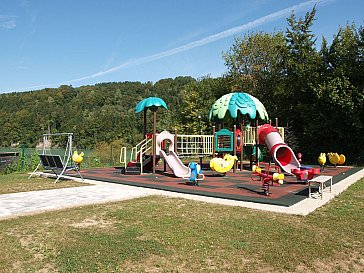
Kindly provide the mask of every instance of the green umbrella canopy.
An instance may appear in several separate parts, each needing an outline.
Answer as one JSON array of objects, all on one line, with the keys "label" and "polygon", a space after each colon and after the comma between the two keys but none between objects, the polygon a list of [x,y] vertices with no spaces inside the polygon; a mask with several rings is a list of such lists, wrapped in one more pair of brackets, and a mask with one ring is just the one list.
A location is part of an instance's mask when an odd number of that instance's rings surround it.
[{"label": "green umbrella canopy", "polygon": [[258,99],[253,96],[246,93],[230,93],[223,96],[214,103],[209,113],[209,120],[214,121],[232,119],[242,119],[245,115],[252,120],[256,119],[256,118],[267,121],[269,118],[266,110],[264,106]]},{"label": "green umbrella canopy", "polygon": [[144,99],[137,104],[135,109],[136,113],[142,112],[144,109],[149,108],[153,111],[154,111],[159,107],[161,106],[168,110],[168,108],[166,104],[163,99],[156,97],[150,97],[145,99]]}]

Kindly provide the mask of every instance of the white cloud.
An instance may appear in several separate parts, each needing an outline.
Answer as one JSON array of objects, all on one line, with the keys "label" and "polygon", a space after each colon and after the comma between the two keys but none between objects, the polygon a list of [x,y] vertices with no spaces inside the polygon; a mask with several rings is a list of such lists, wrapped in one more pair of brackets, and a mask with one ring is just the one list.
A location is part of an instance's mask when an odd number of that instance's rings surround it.
[{"label": "white cloud", "polygon": [[16,27],[16,23],[15,16],[7,15],[0,15],[0,28],[9,30],[14,28]]},{"label": "white cloud", "polygon": [[266,23],[274,21],[285,17],[291,14],[292,11],[301,12],[310,9],[315,5],[320,6],[324,6],[336,0],[310,0],[289,7],[267,15],[239,26],[220,32],[178,47],[144,57],[139,58],[126,62],[114,67],[100,71],[90,75],[84,76],[79,78],[56,84],[33,86],[28,88],[24,88],[24,90],[54,86],[65,84],[69,84],[99,77],[116,71],[130,67],[133,67],[154,61],[199,47],[206,45],[211,43],[255,28]]},{"label": "white cloud", "polygon": [[0,28],[7,29],[9,30],[15,28],[16,26],[16,22],[15,20],[11,20],[9,21],[1,22],[0,24]]},{"label": "white cloud", "polygon": [[173,49],[165,51],[148,56],[135,59],[131,61],[126,62],[114,67],[104,70],[98,72],[93,74],[68,81],[67,83],[72,83],[94,78],[101,76],[123,69],[151,62],[157,60],[196,48],[234,35],[239,33],[253,29],[257,27],[266,23],[271,22],[283,18],[288,15],[294,10],[295,12],[299,12],[307,9],[313,7],[313,5],[325,5],[334,0],[311,0],[304,2],[300,3],[259,18],[247,23],[206,37]]}]

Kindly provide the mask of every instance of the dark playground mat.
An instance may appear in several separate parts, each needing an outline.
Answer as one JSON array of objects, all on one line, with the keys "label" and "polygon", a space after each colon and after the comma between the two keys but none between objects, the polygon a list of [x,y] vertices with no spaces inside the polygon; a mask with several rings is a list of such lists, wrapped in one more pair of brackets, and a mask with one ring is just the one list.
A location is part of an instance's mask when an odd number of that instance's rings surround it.
[{"label": "dark playground mat", "polygon": [[[167,169],[167,172],[163,172],[159,166],[156,174],[128,175],[121,174],[117,168],[99,168],[82,170],[81,173],[84,178],[95,180],[134,186],[198,195],[241,201],[245,201],[282,206],[288,207],[308,197],[308,187],[305,182],[299,181],[293,176],[286,175],[283,185],[274,184],[270,189],[270,196],[264,195],[260,181],[253,181],[251,178],[251,171],[237,171],[236,173],[230,172],[223,176],[208,170],[204,171],[205,179],[199,183],[199,186],[188,184],[186,179],[175,177],[171,171]],[[355,167],[327,167],[320,175],[326,175],[333,176],[333,184],[334,184],[362,169]],[[313,187],[313,191],[318,190],[318,187]]]}]

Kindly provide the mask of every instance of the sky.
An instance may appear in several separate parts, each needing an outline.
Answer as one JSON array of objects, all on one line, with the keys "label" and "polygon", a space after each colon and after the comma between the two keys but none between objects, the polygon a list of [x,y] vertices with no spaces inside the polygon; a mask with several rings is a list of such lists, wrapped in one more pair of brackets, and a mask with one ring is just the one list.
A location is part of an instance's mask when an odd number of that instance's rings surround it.
[{"label": "sky", "polygon": [[223,52],[227,52],[233,44],[236,37],[242,37],[245,33],[261,31],[271,33],[287,30],[287,19],[294,10],[297,17],[304,16],[315,4],[317,8],[316,19],[312,29],[317,38],[317,45],[319,49],[323,35],[330,43],[340,27],[354,22],[357,27],[364,24],[364,0],[358,0],[231,0],[227,1],[213,0],[50,0],[0,0],[0,93],[18,92],[57,87],[64,84],[76,87],[104,82],[122,82],[126,81],[155,82],[161,79],[188,76],[199,78],[206,76],[217,77],[225,73],[227,69],[222,58]]}]

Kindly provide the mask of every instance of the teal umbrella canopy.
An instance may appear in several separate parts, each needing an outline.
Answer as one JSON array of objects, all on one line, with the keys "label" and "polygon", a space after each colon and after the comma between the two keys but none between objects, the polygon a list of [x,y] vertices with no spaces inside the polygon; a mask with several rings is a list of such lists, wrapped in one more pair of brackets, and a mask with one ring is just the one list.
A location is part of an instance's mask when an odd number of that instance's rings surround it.
[{"label": "teal umbrella canopy", "polygon": [[242,120],[245,116],[252,120],[257,118],[261,120],[268,121],[269,117],[267,112],[264,106],[258,99],[253,96],[246,93],[238,93],[230,93],[223,96],[214,103],[209,113],[209,121],[215,121],[233,119],[237,119]]},{"label": "teal umbrella canopy", "polygon": [[162,106],[163,107],[168,110],[168,108],[166,104],[163,99],[156,97],[150,97],[145,99],[144,99],[137,104],[135,109],[136,113],[142,112],[144,110],[148,108],[149,108],[153,111],[155,111],[157,108]]}]

